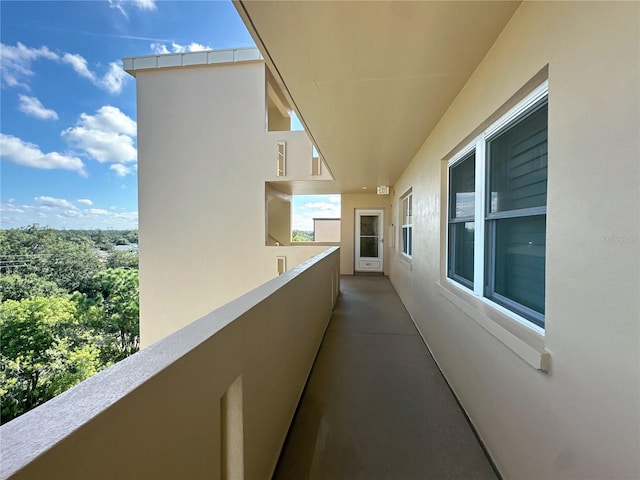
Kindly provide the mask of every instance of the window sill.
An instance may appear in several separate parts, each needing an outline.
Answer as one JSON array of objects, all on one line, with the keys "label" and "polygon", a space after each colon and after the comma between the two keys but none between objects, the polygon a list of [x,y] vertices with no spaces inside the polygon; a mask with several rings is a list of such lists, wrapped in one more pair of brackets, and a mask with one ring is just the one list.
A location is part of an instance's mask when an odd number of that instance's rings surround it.
[{"label": "window sill", "polygon": [[519,357],[532,367],[543,372],[549,372],[550,364],[550,353],[544,348],[544,336],[527,328],[471,294],[454,285],[445,285],[436,281],[436,291],[443,296]]},{"label": "window sill", "polygon": [[400,253],[399,251],[398,256],[404,265],[411,271],[412,269],[412,258],[401,252]]}]

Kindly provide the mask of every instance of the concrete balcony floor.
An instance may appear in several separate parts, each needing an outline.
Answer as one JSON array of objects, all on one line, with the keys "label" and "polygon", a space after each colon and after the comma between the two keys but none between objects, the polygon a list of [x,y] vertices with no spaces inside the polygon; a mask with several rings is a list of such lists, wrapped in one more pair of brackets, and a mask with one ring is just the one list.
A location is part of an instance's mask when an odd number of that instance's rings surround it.
[{"label": "concrete balcony floor", "polygon": [[341,296],[337,304],[280,458],[274,477],[281,480],[324,479],[330,480],[379,479],[494,479],[498,477],[388,278],[380,276],[341,277]]}]

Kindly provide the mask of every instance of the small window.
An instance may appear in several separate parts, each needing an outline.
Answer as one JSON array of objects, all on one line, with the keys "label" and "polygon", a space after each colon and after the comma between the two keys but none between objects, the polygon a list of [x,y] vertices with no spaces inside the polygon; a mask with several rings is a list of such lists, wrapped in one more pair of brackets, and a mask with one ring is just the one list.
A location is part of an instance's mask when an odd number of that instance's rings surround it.
[{"label": "small window", "polygon": [[276,176],[281,177],[286,176],[286,141],[278,141],[277,144],[277,161]]},{"label": "small window", "polygon": [[402,254],[410,258],[412,257],[412,212],[413,208],[412,201],[412,192],[410,191],[402,197],[401,215],[402,219],[401,236],[402,240],[401,249]]},{"label": "small window", "polygon": [[277,271],[278,275],[280,275],[286,272],[286,257],[284,256],[278,256],[276,257],[277,263]]},{"label": "small window", "polygon": [[472,290],[477,295],[489,299],[539,327],[544,328],[546,238],[548,87],[545,82],[450,161],[448,173],[448,211],[447,276],[452,280]]}]

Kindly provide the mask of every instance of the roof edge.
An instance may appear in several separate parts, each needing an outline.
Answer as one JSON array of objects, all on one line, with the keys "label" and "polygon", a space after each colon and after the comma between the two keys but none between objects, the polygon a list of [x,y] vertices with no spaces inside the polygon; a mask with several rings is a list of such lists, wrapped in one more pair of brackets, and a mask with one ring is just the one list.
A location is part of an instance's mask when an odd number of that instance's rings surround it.
[{"label": "roof edge", "polygon": [[137,71],[145,70],[217,64],[265,61],[258,48],[252,47],[216,50],[209,50],[193,52],[175,53],[134,57],[127,57],[123,58],[123,69],[128,73],[135,77]]}]

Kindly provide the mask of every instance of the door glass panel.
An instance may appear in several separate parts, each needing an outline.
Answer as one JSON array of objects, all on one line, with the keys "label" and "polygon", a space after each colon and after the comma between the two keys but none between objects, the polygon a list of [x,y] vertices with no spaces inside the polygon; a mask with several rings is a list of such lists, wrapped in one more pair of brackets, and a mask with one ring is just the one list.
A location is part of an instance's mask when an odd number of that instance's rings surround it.
[{"label": "door glass panel", "polygon": [[360,237],[360,257],[369,257],[378,258],[378,237]]},{"label": "door glass panel", "polygon": [[360,236],[378,236],[378,216],[372,215],[362,215],[360,218]]}]

